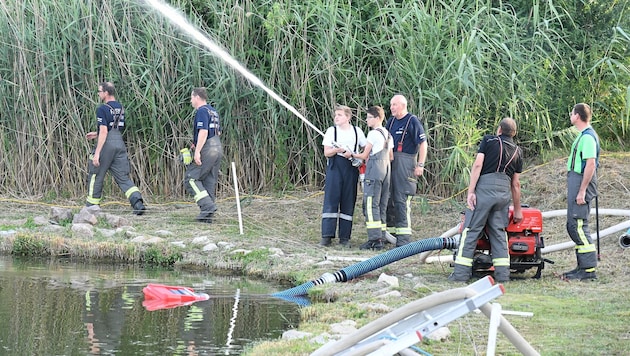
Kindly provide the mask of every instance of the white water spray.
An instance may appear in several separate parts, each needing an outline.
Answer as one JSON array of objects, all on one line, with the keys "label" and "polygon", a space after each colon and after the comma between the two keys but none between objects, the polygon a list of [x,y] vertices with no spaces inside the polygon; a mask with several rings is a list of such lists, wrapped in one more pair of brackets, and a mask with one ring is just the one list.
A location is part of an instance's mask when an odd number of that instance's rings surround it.
[{"label": "white water spray", "polygon": [[158,11],[175,25],[182,29],[188,35],[200,43],[212,53],[239,72],[253,84],[259,87],[269,94],[274,99],[285,107],[321,135],[325,134],[310,122],[291,105],[284,100],[277,94],[270,89],[257,77],[249,71],[227,52],[221,48],[213,41],[199,31],[176,9],[158,0],[145,0],[145,2]]}]

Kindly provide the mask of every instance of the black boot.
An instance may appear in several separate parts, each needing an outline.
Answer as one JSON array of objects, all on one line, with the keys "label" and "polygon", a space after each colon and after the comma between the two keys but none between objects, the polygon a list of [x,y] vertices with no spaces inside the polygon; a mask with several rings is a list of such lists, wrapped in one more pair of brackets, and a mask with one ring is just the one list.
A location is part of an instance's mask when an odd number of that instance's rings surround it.
[{"label": "black boot", "polygon": [[133,209],[133,213],[136,215],[142,215],[146,212],[146,208],[143,202],[142,198],[134,197],[133,196],[130,200]]}]

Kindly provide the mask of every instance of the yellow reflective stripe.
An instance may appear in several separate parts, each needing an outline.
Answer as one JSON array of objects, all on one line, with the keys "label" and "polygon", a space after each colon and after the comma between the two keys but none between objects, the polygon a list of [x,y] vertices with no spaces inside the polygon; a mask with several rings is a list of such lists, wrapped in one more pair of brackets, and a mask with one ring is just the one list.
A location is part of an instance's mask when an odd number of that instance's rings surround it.
[{"label": "yellow reflective stripe", "polygon": [[409,232],[405,234],[411,234],[411,200],[413,196],[408,196],[406,202],[406,218],[407,224],[406,228],[407,228]]},{"label": "yellow reflective stripe", "polygon": [[587,245],[576,245],[577,253],[583,253],[596,252],[596,250],[595,245],[591,244]]},{"label": "yellow reflective stripe", "polygon": [[387,231],[391,233],[389,234],[396,234],[397,230],[397,228],[395,227],[387,227]]},{"label": "yellow reflective stripe", "polygon": [[510,266],[510,262],[509,258],[494,258],[492,259],[494,267],[495,266]]},{"label": "yellow reflective stripe", "polygon": [[88,188],[88,193],[86,201],[91,204],[98,205],[100,204],[101,198],[95,198],[93,197],[94,191],[94,187],[96,178],[96,174],[92,174],[89,181]]},{"label": "yellow reflective stripe", "polygon": [[464,265],[462,266],[472,267],[472,263],[473,261],[472,259],[459,256],[458,255],[455,261],[455,264]]},{"label": "yellow reflective stripe", "polygon": [[129,198],[132,194],[136,192],[140,192],[138,188],[135,186],[134,186],[130,188],[125,192],[126,197]]},{"label": "yellow reflective stripe", "polygon": [[195,202],[197,202],[202,199],[209,196],[209,195],[206,190],[203,190],[195,195],[194,198]]},{"label": "yellow reflective stripe", "polygon": [[202,199],[209,196],[208,192],[205,190],[201,191],[197,186],[194,179],[189,179],[189,181],[188,182],[195,194],[194,197],[195,202],[197,202]]},{"label": "yellow reflective stripe", "polygon": [[382,229],[381,223],[377,221],[366,221],[366,228],[369,229]]},{"label": "yellow reflective stripe", "polygon": [[87,197],[86,201],[91,204],[96,205],[100,205],[101,200],[102,199],[98,198]]},{"label": "yellow reflective stripe", "polygon": [[403,235],[411,235],[412,233],[412,229],[408,227],[403,227],[405,228],[397,228],[396,230],[396,234]]},{"label": "yellow reflective stripe", "polygon": [[369,196],[366,198],[365,209],[367,214],[366,219],[366,225],[369,229],[370,228],[370,224],[374,225],[374,219],[372,209],[373,196]]},{"label": "yellow reflective stripe", "polygon": [[583,229],[583,219],[577,219],[577,224],[578,224],[577,228],[578,236],[580,240],[582,243],[582,245],[576,245],[577,253],[586,253],[595,252],[596,250],[595,245],[591,243],[589,243]]}]

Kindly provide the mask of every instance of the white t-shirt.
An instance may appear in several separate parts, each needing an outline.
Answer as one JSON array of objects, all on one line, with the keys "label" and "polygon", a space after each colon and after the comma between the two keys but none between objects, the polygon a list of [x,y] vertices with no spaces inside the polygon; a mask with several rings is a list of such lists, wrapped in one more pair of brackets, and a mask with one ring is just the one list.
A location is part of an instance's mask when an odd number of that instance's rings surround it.
[{"label": "white t-shirt", "polygon": [[377,129],[373,129],[368,132],[367,138],[367,142],[372,143],[372,148],[370,152],[370,157],[378,153],[384,149],[385,137],[388,137],[387,149],[393,148],[393,136],[389,135],[386,129],[382,127]]},{"label": "white t-shirt", "polygon": [[[336,142],[343,147],[347,147],[351,150],[355,150],[355,131],[352,126],[347,130],[343,130],[337,127],[337,138]],[[322,143],[323,146],[333,146],[335,126],[333,126],[328,128],[324,136]],[[357,151],[359,147],[365,147],[367,141],[364,132],[358,127],[356,127],[356,137],[358,142],[357,147]],[[342,152],[337,155],[343,156]]]}]

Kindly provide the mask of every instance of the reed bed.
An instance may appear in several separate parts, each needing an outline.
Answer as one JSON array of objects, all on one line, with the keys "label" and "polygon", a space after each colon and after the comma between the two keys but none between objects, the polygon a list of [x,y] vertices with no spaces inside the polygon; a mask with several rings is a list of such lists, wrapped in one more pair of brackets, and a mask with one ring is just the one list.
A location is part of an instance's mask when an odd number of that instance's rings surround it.
[{"label": "reed bed", "polygon": [[[398,92],[408,96],[411,111],[421,116],[428,132],[430,147],[428,170],[420,189],[423,194],[447,197],[466,186],[471,162],[481,135],[493,132],[501,117],[512,116],[519,121],[519,140],[532,160],[545,158],[548,152],[565,148],[575,134],[568,128],[567,112],[575,102],[590,102],[596,111],[595,124],[607,150],[622,149],[626,146],[630,113],[629,24],[626,1],[612,1],[598,4],[564,1],[505,2],[499,1],[337,1],[281,2],[243,0],[239,2],[178,0],[171,5],[186,12],[188,18],[322,131],[332,124],[333,106],[338,103],[356,108],[357,123],[367,130],[363,121],[365,107],[376,104],[388,108],[389,98]],[[95,129],[96,88],[100,81],[113,81],[126,108],[128,124],[126,135],[134,179],[146,196],[173,198],[183,196],[183,167],[177,163],[176,153],[190,141],[192,112],[188,99],[193,86],[205,86],[223,119],[225,154],[219,193],[232,193],[229,163],[235,161],[240,189],[251,193],[321,187],[325,169],[320,135],[144,4],[137,1],[25,0],[18,2],[0,1],[0,81],[0,145],[0,194],[53,200],[60,197],[79,199],[84,195],[87,158],[91,145],[84,134]],[[106,187],[105,195],[118,195],[117,189]]]}]

